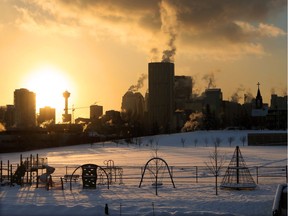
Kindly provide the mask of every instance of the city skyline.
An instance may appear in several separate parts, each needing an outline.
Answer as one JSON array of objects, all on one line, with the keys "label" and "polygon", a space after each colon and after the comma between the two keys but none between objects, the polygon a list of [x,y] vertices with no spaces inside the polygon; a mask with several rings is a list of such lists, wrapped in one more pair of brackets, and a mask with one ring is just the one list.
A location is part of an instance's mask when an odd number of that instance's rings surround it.
[{"label": "city skyline", "polygon": [[[165,60],[175,62],[175,75],[191,76],[195,84],[193,92],[202,93],[208,85],[222,89],[224,100],[231,100],[232,95],[238,90],[242,103],[245,92],[250,92],[255,98],[259,81],[264,103],[270,103],[271,92],[282,95],[287,93],[287,2],[279,0],[275,1],[245,1],[241,0],[231,1],[172,1],[126,1],[79,1],[75,2],[59,1],[39,1],[27,2],[19,1],[0,1],[0,26],[1,40],[0,44],[1,80],[1,105],[13,104],[13,90],[25,87],[37,94],[37,113],[41,107],[50,106],[57,109],[57,118],[63,114],[64,102],[62,94],[66,89],[70,92],[69,107],[87,107],[96,103],[103,106],[104,110],[120,110],[122,97],[143,75],[148,74],[148,63]],[[75,110],[75,116],[89,117],[89,108]],[[149,89],[145,78],[140,90],[143,95]]]}]

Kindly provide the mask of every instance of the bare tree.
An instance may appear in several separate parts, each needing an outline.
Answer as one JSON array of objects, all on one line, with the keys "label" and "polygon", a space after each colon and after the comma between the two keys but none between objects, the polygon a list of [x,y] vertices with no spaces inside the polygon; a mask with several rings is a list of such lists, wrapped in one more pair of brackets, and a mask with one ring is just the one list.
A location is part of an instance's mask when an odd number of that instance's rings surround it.
[{"label": "bare tree", "polygon": [[158,143],[160,141],[156,140],[155,139],[155,143],[154,145],[152,141],[150,148],[151,146],[152,153],[152,157],[158,157],[159,146]]},{"label": "bare tree", "polygon": [[229,138],[228,136],[228,141],[231,148],[231,146],[232,142],[235,141],[235,137],[230,136]]},{"label": "bare tree", "polygon": [[197,140],[195,137],[194,142],[195,148],[197,146],[198,140],[198,138]]},{"label": "bare tree", "polygon": [[181,138],[182,147],[184,147],[184,145],[186,141],[184,138]]},{"label": "bare tree", "polygon": [[206,137],[205,136],[204,141],[206,145],[207,148],[208,145],[208,138]]},{"label": "bare tree", "polygon": [[247,138],[246,136],[242,136],[241,138],[240,136],[240,141],[241,141],[243,146],[244,146]]},{"label": "bare tree", "polygon": [[150,147],[152,147],[154,140],[155,139],[151,138],[149,139]]},{"label": "bare tree", "polygon": [[219,147],[221,142],[223,141],[218,137],[215,139],[214,140],[214,147],[216,144],[218,148]]},{"label": "bare tree", "polygon": [[136,145],[137,143],[139,147],[141,146],[142,142],[142,141],[141,137],[138,137],[134,140],[136,141]]},{"label": "bare tree", "polygon": [[220,173],[220,171],[223,166],[225,162],[225,156],[224,154],[220,154],[217,143],[215,141],[214,145],[214,149],[211,153],[210,151],[209,162],[205,162],[206,166],[209,168],[210,172],[214,175],[215,179],[215,187],[216,195],[218,195],[218,177]]}]

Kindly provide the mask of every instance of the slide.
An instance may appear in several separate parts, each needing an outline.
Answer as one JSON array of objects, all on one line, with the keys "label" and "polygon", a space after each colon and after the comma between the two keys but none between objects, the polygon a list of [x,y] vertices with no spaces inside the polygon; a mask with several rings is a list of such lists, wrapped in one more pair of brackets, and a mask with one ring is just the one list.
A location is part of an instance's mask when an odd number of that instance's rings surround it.
[{"label": "slide", "polygon": [[53,172],[54,174],[55,168],[47,165],[45,165],[46,169],[46,173],[43,173],[39,178],[41,182],[46,183],[47,183],[48,180],[49,182],[49,177]]}]

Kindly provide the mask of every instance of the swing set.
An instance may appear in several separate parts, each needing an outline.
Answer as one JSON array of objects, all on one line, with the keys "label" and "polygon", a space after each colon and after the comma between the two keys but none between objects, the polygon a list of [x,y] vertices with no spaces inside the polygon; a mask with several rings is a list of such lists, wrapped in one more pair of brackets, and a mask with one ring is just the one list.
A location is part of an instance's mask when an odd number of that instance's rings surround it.
[{"label": "swing set", "polygon": [[147,162],[144,167],[144,169],[142,173],[141,182],[140,180],[139,189],[141,186],[145,175],[146,169],[149,174],[152,182],[152,186],[154,186],[156,195],[158,195],[158,187],[163,185],[163,179],[165,175],[165,171],[167,170],[173,186],[175,189],[175,186],[171,172],[169,167],[166,161],[163,159],[159,157],[154,157],[147,161]]}]

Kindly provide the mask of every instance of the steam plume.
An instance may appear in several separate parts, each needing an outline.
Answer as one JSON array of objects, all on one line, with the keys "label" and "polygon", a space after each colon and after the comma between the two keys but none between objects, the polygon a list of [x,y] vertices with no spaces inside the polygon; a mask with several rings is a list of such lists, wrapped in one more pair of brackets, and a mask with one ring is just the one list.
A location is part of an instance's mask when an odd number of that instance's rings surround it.
[{"label": "steam plume", "polygon": [[0,124],[0,132],[5,131],[6,131],[5,127],[1,122]]},{"label": "steam plume", "polygon": [[202,78],[202,80],[206,81],[207,83],[207,89],[214,88],[216,87],[215,79],[213,71],[212,73],[205,74]]},{"label": "steam plume", "polygon": [[244,103],[251,103],[252,99],[253,101],[253,96],[251,92],[246,92],[244,95]]},{"label": "steam plume", "polygon": [[139,90],[139,89],[143,87],[145,79],[147,78],[147,75],[145,74],[141,74],[140,78],[138,80],[136,85],[129,86],[131,87],[128,89],[128,91],[135,92]]},{"label": "steam plume", "polygon": [[241,92],[245,91],[244,87],[240,87],[238,88],[237,88],[235,92],[232,94],[231,99],[232,102],[238,103],[239,101],[239,100],[243,97],[239,96],[243,94]]},{"label": "steam plume", "polygon": [[175,41],[176,39],[177,33],[176,35],[177,29],[177,16],[175,8],[170,5],[169,5],[167,1],[162,0],[160,4],[160,10],[162,26],[161,27],[162,31],[168,36],[168,40],[167,44],[168,48],[163,51],[162,56],[162,62],[173,62],[176,51]]}]

